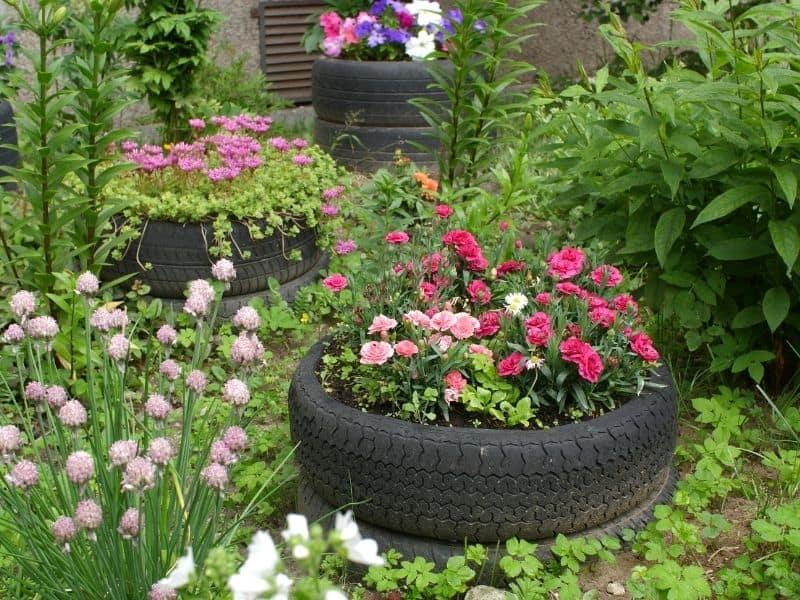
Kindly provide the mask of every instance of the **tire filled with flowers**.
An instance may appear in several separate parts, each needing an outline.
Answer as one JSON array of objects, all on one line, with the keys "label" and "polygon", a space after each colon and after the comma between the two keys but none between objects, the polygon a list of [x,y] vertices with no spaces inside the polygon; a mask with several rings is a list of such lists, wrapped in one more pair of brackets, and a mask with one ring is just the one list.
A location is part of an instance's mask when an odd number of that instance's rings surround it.
[{"label": "tire filled with flowers", "polygon": [[393,164],[397,151],[418,165],[431,165],[438,147],[429,124],[409,100],[417,98],[424,102],[444,103],[448,100],[444,91],[431,88],[436,81],[434,73],[446,73],[451,66],[448,60],[433,60],[437,50],[441,50],[447,34],[452,31],[452,19],[459,19],[457,11],[444,16],[438,2],[415,0],[411,2],[378,0],[364,3],[364,9],[340,12],[331,11],[322,13],[311,38],[319,41],[318,48],[325,54],[315,61],[312,71],[312,103],[315,111],[314,140],[341,164],[363,171],[371,171]]},{"label": "tire filled with flowers", "polygon": [[[316,518],[335,508],[355,501],[354,514],[379,543],[422,555],[439,563],[463,549],[464,541],[491,544],[516,536],[545,545],[557,535],[618,534],[623,528],[643,526],[655,504],[667,502],[674,486],[672,462],[677,430],[677,410],[673,382],[646,332],[635,300],[626,292],[624,275],[612,264],[590,263],[590,253],[571,247],[556,249],[543,239],[539,255],[517,248],[510,237],[482,246],[469,231],[439,227],[431,237],[423,233],[391,232],[385,238],[387,247],[376,260],[360,264],[356,275],[332,274],[325,282],[350,310],[339,333],[312,348],[297,370],[289,394],[290,425],[303,477],[300,506]],[[439,223],[446,225],[452,209],[443,204],[436,208]]]}]

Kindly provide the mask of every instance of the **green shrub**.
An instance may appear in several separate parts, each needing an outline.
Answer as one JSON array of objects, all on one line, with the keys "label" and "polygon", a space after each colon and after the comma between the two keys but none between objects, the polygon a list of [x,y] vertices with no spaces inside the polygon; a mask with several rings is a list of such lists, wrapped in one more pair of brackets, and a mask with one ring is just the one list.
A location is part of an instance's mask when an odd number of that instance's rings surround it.
[{"label": "green shrub", "polygon": [[708,74],[701,74],[676,63],[655,79],[643,67],[643,46],[629,42],[617,17],[600,30],[627,68],[618,78],[602,68],[593,80],[571,86],[556,95],[545,82],[535,91],[535,102],[552,107],[551,118],[537,131],[551,143],[541,148],[550,155],[539,165],[555,171],[548,184],[557,208],[577,210],[581,217],[576,233],[578,239],[597,237],[616,243],[619,253],[633,264],[646,265],[650,275],[645,294],[648,301],[681,326],[690,351],[708,345],[714,370],[747,371],[755,381],[764,377],[763,363],[773,361],[780,376],[786,344],[797,342],[800,323],[797,307],[800,242],[800,210],[795,210],[799,166],[800,74],[797,1],[756,5],[737,15],[727,10],[731,3],[683,0],[673,17],[695,36],[681,45],[699,53]]}]

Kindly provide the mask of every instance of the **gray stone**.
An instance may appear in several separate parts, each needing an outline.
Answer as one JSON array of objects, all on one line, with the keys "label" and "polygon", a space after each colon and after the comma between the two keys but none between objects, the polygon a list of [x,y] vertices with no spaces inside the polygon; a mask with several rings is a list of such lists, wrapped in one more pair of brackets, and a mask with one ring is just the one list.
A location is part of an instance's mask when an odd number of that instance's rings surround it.
[{"label": "gray stone", "polygon": [[481,585],[472,588],[468,591],[465,597],[465,600],[506,600],[507,596],[507,591],[488,586]]},{"label": "gray stone", "polygon": [[624,587],[621,583],[617,582],[611,582],[607,585],[607,589],[606,591],[610,594],[614,596],[623,596],[626,592]]}]

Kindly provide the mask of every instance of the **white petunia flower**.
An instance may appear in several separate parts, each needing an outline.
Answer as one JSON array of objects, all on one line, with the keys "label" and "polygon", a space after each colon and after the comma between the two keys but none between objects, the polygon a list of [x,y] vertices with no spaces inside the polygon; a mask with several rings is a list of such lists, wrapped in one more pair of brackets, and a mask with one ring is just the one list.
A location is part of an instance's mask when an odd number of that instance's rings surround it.
[{"label": "white petunia flower", "polygon": [[414,60],[424,60],[435,51],[435,38],[433,33],[430,33],[423,29],[419,31],[418,35],[409,39],[405,44],[406,54]]},{"label": "white petunia flower", "polygon": [[193,552],[191,547],[188,547],[186,555],[178,559],[173,569],[166,578],[161,579],[157,584],[173,589],[177,589],[185,585],[189,581],[190,577],[195,571],[195,564],[193,558]]},{"label": "white petunia flower", "polygon": [[416,18],[417,24],[421,29],[431,25],[439,27],[442,23],[442,10],[439,2],[426,0],[414,0],[404,8]]}]

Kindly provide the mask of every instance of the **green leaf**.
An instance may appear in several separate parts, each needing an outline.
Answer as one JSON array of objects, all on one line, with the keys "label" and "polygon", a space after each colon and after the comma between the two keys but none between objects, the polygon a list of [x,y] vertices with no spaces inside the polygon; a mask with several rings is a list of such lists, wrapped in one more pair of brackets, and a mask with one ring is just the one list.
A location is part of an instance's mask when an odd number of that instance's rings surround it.
[{"label": "green leaf", "polygon": [[773,360],[775,356],[772,352],[761,350],[755,350],[737,357],[734,361],[731,370],[734,373],[742,372],[753,364],[759,364]]},{"label": "green leaf", "polygon": [[749,203],[758,204],[762,196],[770,194],[764,186],[750,184],[752,185],[744,185],[730,189],[715,198],[699,213],[691,227],[694,228],[704,223],[710,222],[721,218],[731,213],[742,206]]},{"label": "green leaf", "polygon": [[774,121],[764,119],[761,122],[771,150],[773,152],[780,143],[784,134],[784,129],[782,124]]},{"label": "green leaf", "polygon": [[771,254],[772,250],[764,241],[747,238],[737,238],[735,239],[723,240],[713,245],[708,251],[708,255],[719,260],[727,261],[748,260]]},{"label": "green leaf", "polygon": [[670,189],[672,199],[674,199],[679,188],[683,175],[683,167],[681,164],[671,161],[662,161],[660,167],[665,181]]},{"label": "green leaf", "polygon": [[654,241],[656,256],[661,267],[663,268],[666,262],[669,252],[674,244],[679,238],[685,225],[686,217],[684,209],[680,207],[676,207],[667,211],[660,216],[655,228],[655,237]]},{"label": "green leaf", "polygon": [[675,270],[660,274],[659,278],[669,284],[683,288],[691,288],[696,279],[696,275],[688,272]]},{"label": "green leaf", "polygon": [[790,208],[792,209],[797,196],[797,178],[791,165],[780,164],[782,165],[770,165],[770,168],[775,176],[786,201]]},{"label": "green leaf", "polygon": [[787,274],[790,272],[794,265],[800,252],[800,235],[794,225],[788,221],[781,221],[771,220],[768,225],[773,244],[787,267]]},{"label": "green leaf", "polygon": [[771,331],[774,332],[785,319],[788,314],[791,302],[788,292],[781,285],[767,290],[762,301],[762,306],[763,312]]},{"label": "green leaf", "polygon": [[753,326],[764,321],[764,315],[761,306],[757,306],[753,305],[743,309],[735,315],[731,323],[731,329],[740,329]]},{"label": "green leaf", "polygon": [[648,151],[659,156],[663,156],[664,152],[659,140],[660,119],[648,115],[643,117],[639,124],[639,139],[640,151],[644,152]]}]

